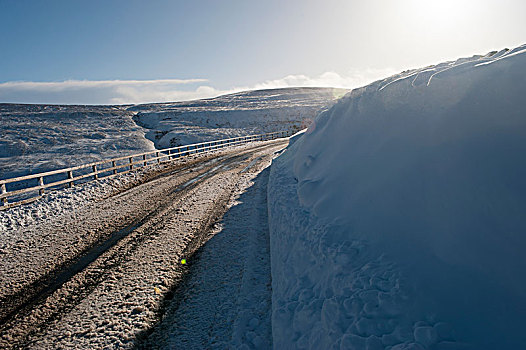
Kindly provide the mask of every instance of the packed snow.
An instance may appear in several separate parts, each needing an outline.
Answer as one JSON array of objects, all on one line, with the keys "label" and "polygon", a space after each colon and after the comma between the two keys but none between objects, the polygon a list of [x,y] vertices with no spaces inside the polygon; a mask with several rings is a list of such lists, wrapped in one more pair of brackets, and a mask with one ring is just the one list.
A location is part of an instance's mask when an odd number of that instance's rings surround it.
[{"label": "packed snow", "polygon": [[[223,215],[233,195],[242,192],[251,184],[251,180],[286,144],[286,140],[273,140],[235,149],[223,149],[215,154],[179,164],[183,159],[178,159],[165,169],[153,169],[148,180],[126,191],[99,201],[87,203],[57,217],[47,219],[19,231],[7,239],[7,244],[0,249],[1,263],[0,303],[7,307],[1,308],[2,318],[26,298],[38,298],[38,294],[24,293],[34,283],[38,293],[49,286],[47,276],[52,272],[50,284],[54,286],[56,273],[60,282],[62,273],[75,272],[66,282],[59,285],[45,298],[32,305],[30,312],[23,312],[3,323],[0,333],[0,347],[63,348],[130,348],[145,335],[158,319],[160,307],[170,299],[170,291],[178,285],[184,271],[180,262],[183,257],[193,262],[193,251],[201,246],[208,238],[210,224]],[[246,252],[247,261],[243,264],[246,278],[240,285],[243,290],[249,289],[244,298],[239,299],[239,307],[245,315],[263,308],[270,320],[269,264],[258,265],[256,256]],[[268,259],[268,235],[257,228],[257,223],[264,220],[266,206],[259,202],[252,202],[254,213],[247,221],[262,215],[263,219],[254,222],[253,238],[242,237],[244,242],[252,245],[251,253],[259,250],[261,241],[267,242],[266,251],[259,254]],[[84,261],[87,265],[70,264],[69,260],[87,248],[100,255],[95,261]],[[251,292],[253,277],[265,276],[266,281],[259,284],[264,303],[258,308],[250,302],[259,298]],[[239,318],[237,329],[254,329],[253,321],[248,325]],[[266,186],[261,185],[256,198],[264,199]],[[233,226],[228,240],[236,239],[236,230]],[[259,327],[269,332],[269,325],[261,322]],[[233,298],[234,294],[227,292],[224,297]],[[241,214],[250,212],[245,205]],[[115,235],[122,235],[118,240],[112,240]]]},{"label": "packed snow", "polygon": [[269,169],[260,170],[270,165],[270,158],[251,163],[243,172],[236,193],[237,197],[232,206],[210,235],[210,239],[188,262],[190,270],[185,282],[177,292],[173,302],[169,305],[161,323],[156,328],[142,348],[185,349],[268,349],[272,348],[271,325],[271,283],[268,220],[267,207],[267,188]]},{"label": "packed snow", "polygon": [[131,188],[147,180],[152,174],[169,167],[173,164],[187,164],[209,156],[219,155],[230,151],[239,152],[253,147],[253,143],[236,145],[226,150],[221,149],[205,153],[194,154],[169,162],[163,162],[160,166],[156,164],[138,168],[133,171],[110,178],[102,178],[96,181],[80,183],[70,188],[60,188],[47,190],[41,199],[28,204],[14,207],[0,212],[0,252],[8,237],[14,237],[19,234],[17,231],[26,227],[39,225],[70,212],[77,211],[92,202],[100,201]]},{"label": "packed snow", "polygon": [[526,45],[513,49],[490,53],[405,72],[352,91],[329,110],[320,114],[304,135],[296,136],[292,145],[273,164],[269,182],[269,202],[273,304],[272,321],[273,343],[276,348],[407,349],[519,349],[526,343],[523,327],[526,310],[526,260],[522,257],[526,247],[526,168],[524,161],[526,140]]},{"label": "packed snow", "polygon": [[145,135],[148,139],[154,142],[157,148],[163,148],[204,141],[245,135],[288,130],[297,131],[307,127],[321,110],[326,109],[334,104],[337,99],[345,94],[349,90],[329,88],[285,88],[242,92],[213,98],[194,101],[162,104],[153,104],[133,106],[129,110],[138,112],[134,119],[137,124],[151,130]]}]

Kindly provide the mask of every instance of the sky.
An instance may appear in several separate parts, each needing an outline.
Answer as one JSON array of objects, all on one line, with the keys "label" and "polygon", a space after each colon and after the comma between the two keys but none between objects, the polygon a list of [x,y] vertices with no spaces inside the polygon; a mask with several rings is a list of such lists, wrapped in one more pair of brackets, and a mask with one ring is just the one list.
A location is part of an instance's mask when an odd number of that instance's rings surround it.
[{"label": "sky", "polygon": [[520,45],[526,43],[526,0],[282,0],[152,0],[148,1],[128,0],[0,0],[0,102],[86,104],[117,104],[173,101],[209,97],[231,92],[252,89],[297,86],[327,86],[355,88],[404,70]]}]

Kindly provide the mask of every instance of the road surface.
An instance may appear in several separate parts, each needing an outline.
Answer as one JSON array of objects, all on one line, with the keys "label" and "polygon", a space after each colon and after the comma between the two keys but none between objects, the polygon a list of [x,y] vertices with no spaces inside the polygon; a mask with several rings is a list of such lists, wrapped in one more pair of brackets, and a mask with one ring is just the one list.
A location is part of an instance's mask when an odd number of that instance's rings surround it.
[{"label": "road surface", "polygon": [[179,164],[175,162],[155,171],[141,184],[104,200],[87,205],[78,210],[44,222],[39,226],[20,230],[20,239],[1,251],[0,272],[0,348],[128,348],[154,341],[162,326],[160,319],[166,311],[175,312],[170,307],[172,298],[183,289],[180,284],[192,264],[181,265],[182,258],[192,262],[194,254],[218,231],[217,224],[236,198],[250,186],[250,181],[268,165],[273,157],[287,145],[288,140],[276,140],[257,144],[238,150],[226,150]]}]

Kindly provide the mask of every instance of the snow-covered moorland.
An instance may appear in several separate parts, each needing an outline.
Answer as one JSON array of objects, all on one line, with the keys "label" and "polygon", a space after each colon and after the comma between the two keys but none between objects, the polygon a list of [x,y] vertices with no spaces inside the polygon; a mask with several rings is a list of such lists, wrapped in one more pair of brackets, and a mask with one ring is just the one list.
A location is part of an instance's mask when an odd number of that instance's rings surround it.
[{"label": "snow-covered moorland", "polygon": [[269,202],[273,301],[272,322],[274,348],[409,349],[519,349],[526,343],[523,327],[526,313],[526,259],[526,166],[524,162],[526,146],[526,50],[526,45],[405,72],[352,91],[329,110],[321,113],[303,136],[298,136],[284,154],[273,163],[269,183]]},{"label": "snow-covered moorland", "polygon": [[222,96],[216,98],[185,102],[140,105],[132,107],[128,110],[139,112],[134,118],[138,125],[151,129],[146,135],[148,139],[153,141],[158,149],[216,139],[235,137],[244,135],[287,130],[300,130],[308,126],[320,111],[329,107],[340,97],[344,95],[349,90],[330,88],[284,88],[241,92]]},{"label": "snow-covered moorland", "polygon": [[144,131],[142,127],[137,126],[132,119],[133,113],[126,111],[125,107],[99,106],[68,106],[0,104],[0,179],[23,175],[83,164],[102,159],[137,153],[154,149],[152,142],[144,138]]},{"label": "snow-covered moorland", "polygon": [[[193,102],[114,107],[1,105],[0,177],[81,163],[104,156],[147,149],[158,148],[216,138],[310,126],[306,132],[293,138],[288,149],[274,161],[270,171],[267,197],[272,281],[271,340],[251,342],[280,348],[343,349],[518,349],[526,342],[522,326],[526,314],[525,239],[526,169],[523,159],[526,149],[526,46],[408,71],[352,91],[310,123],[318,111],[334,104],[342,90],[300,88],[247,92]],[[0,229],[16,242],[16,230],[77,207],[113,192],[114,180],[53,193],[40,202],[6,211]],[[246,203],[261,219],[262,187],[257,187],[244,198],[260,201]],[[235,223],[233,232],[237,231],[245,211],[232,211],[226,221]],[[227,247],[233,235],[215,240],[207,252]],[[260,306],[263,333],[268,333],[268,302]],[[141,173],[129,175],[121,184],[132,184]],[[252,296],[255,289],[248,289],[241,297]],[[248,317],[236,321],[245,329],[244,320],[253,320]],[[233,290],[226,285],[225,298]]]},{"label": "snow-covered moorland", "polygon": [[213,98],[194,101],[127,106],[76,106],[0,104],[0,179],[83,164],[98,160],[138,153],[156,148],[166,148],[171,146],[245,135],[286,130],[298,130],[309,125],[318,112],[330,106],[347,91],[343,89],[321,88],[289,88],[242,92]]}]

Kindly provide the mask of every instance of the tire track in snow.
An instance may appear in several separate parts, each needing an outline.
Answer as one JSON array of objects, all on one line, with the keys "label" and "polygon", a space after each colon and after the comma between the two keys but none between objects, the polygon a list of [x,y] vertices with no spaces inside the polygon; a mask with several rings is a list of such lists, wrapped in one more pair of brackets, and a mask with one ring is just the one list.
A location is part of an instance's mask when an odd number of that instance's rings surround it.
[{"label": "tire track in snow", "polygon": [[[112,325],[122,323],[124,328],[117,330],[118,336],[101,337],[96,334],[103,332],[99,329],[93,334],[89,333],[90,327],[78,327],[72,331],[64,331],[64,327],[73,324],[81,325],[86,319],[76,313],[77,308],[83,310],[81,314],[92,313],[91,319],[97,319],[103,323],[113,315],[98,318],[92,307],[86,307],[101,300],[112,301],[111,295],[103,291],[110,289],[121,280],[126,280],[132,284],[136,283],[138,278],[144,278],[142,274],[130,273],[125,279],[122,270],[133,270],[143,264],[143,260],[151,259],[154,253],[135,261],[135,265],[123,267],[135,259],[129,258],[152,245],[162,244],[159,249],[170,250],[162,243],[171,244],[161,236],[165,235],[169,236],[176,226],[180,226],[177,234],[171,238],[175,252],[184,253],[184,249],[197,249],[205,240],[196,233],[207,231],[209,226],[224,212],[225,202],[229,200],[235,181],[228,181],[229,177],[233,178],[254,158],[253,154],[264,153],[277,147],[284,147],[284,142],[256,147],[230,159],[219,166],[207,167],[204,171],[188,177],[184,183],[180,183],[167,194],[164,187],[164,204],[158,205],[154,211],[145,215],[144,223],[132,224],[131,231],[111,244],[111,249],[102,251],[92,263],[66,282],[62,283],[46,297],[40,297],[34,304],[30,302],[24,315],[13,318],[3,327],[0,345],[4,347],[20,346],[61,348],[58,344],[64,344],[64,347],[77,346],[76,340],[85,345],[107,346],[108,344],[131,345],[134,341],[135,333],[146,327],[156,316],[158,305],[150,303],[150,295],[142,295],[132,309],[130,302],[136,299],[132,288],[125,286],[112,292],[125,293],[125,301],[119,305],[120,309],[116,311],[109,307],[110,314],[114,314]],[[173,266],[168,276],[158,283],[156,288],[165,292],[183,272],[173,254],[167,258]],[[185,208],[197,204],[205,209],[201,211],[200,216],[185,220],[189,213]],[[149,321],[145,323],[133,322],[136,315],[141,316],[143,308],[148,310]],[[204,203],[196,203],[196,199],[201,191]],[[164,184],[168,179],[162,178],[157,181]],[[67,325],[63,324],[62,319],[67,319]],[[160,266],[165,265],[159,257]],[[157,271],[148,272],[155,276]],[[89,300],[93,293],[95,300]],[[89,336],[81,333],[87,330]],[[122,308],[128,311],[122,314]],[[142,306],[146,300],[147,307]],[[126,320],[120,323],[119,318]],[[211,188],[203,190],[207,186]]]},{"label": "tire track in snow", "polygon": [[[159,201],[156,206],[150,212],[136,218],[124,227],[118,229],[87,248],[75,258],[60,266],[46,274],[32,283],[22,288],[15,293],[9,295],[3,296],[0,300],[2,307],[0,323],[0,330],[5,323],[23,309],[33,305],[44,299],[77,273],[81,271],[98,257],[105,251],[109,249],[118,241],[140,226],[157,212],[171,200],[167,198],[165,201]],[[147,182],[157,180],[163,176],[168,176],[179,175],[182,173],[189,174],[193,169],[188,172],[189,167],[184,167],[174,170],[170,170],[168,174],[161,173],[156,175]],[[206,166],[205,172],[199,173],[189,181],[175,188],[176,191],[188,186],[192,180],[197,179],[205,175],[210,167],[206,167],[212,161],[205,161],[204,164],[199,165],[203,170]]]},{"label": "tire track in snow", "polygon": [[[251,162],[242,172],[245,173],[243,185],[238,192],[246,191],[236,200],[237,204],[228,211],[218,228],[211,232],[209,241],[198,250],[189,267],[189,273],[175,292],[174,301],[168,305],[161,323],[149,331],[149,336],[139,347],[146,349],[154,349],[247,348],[270,349],[272,344],[270,314],[271,297],[270,255],[267,204],[267,188],[269,169],[261,170],[262,162],[256,163],[261,157]],[[248,170],[254,171],[247,175]]]}]

